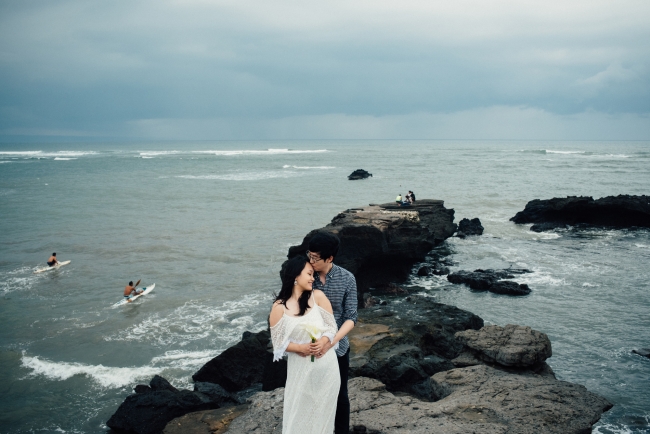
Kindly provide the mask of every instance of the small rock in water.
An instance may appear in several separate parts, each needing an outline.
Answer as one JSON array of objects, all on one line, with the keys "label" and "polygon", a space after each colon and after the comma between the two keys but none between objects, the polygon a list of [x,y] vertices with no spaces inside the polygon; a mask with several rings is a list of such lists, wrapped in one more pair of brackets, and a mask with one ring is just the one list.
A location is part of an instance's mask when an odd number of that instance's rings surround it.
[{"label": "small rock in water", "polygon": [[422,277],[427,276],[429,276],[431,273],[431,269],[425,265],[418,270],[417,275]]},{"label": "small rock in water", "polygon": [[643,348],[641,349],[634,349],[632,352],[641,356],[645,357],[650,358],[650,348]]},{"label": "small rock in water", "polygon": [[369,177],[372,177],[372,174],[362,169],[357,169],[348,176],[349,181],[350,180],[354,180],[365,179]]},{"label": "small rock in water", "polygon": [[457,236],[461,238],[465,238],[466,236],[477,235],[482,235],[484,230],[483,226],[478,218],[471,219],[463,218],[460,222],[458,226],[458,231]]}]

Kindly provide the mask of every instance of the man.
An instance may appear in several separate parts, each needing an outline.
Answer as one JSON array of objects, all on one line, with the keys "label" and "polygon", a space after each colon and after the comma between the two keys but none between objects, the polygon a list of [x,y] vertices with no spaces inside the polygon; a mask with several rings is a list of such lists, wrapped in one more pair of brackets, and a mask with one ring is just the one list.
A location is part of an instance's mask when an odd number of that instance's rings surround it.
[{"label": "man", "polygon": [[399,194],[398,195],[395,200],[396,203],[401,206],[402,202],[402,198],[401,193]]},{"label": "man", "polygon": [[56,253],[53,253],[51,257],[48,259],[47,264],[48,266],[52,267],[59,264],[59,263],[56,257]]},{"label": "man", "polygon": [[416,199],[414,193],[411,191],[409,191],[410,198],[410,202],[413,203],[417,200]]},{"label": "man", "polygon": [[129,299],[133,296],[139,294],[143,292],[143,290],[138,290],[133,286],[133,282],[129,281],[128,285],[125,287],[124,294],[125,299]]},{"label": "man", "polygon": [[348,378],[350,345],[347,335],[355,326],[357,319],[357,292],[356,281],[352,273],[334,264],[333,260],[338,252],[340,241],[335,235],[325,232],[317,232],[309,242],[307,255],[314,270],[314,279],[313,288],[323,291],[332,304],[333,312],[339,329],[333,340],[324,346],[320,357],[333,347],[336,343],[340,344],[336,352],[338,360],[341,382],[335,419],[335,434],[349,434],[350,406],[347,386]]}]

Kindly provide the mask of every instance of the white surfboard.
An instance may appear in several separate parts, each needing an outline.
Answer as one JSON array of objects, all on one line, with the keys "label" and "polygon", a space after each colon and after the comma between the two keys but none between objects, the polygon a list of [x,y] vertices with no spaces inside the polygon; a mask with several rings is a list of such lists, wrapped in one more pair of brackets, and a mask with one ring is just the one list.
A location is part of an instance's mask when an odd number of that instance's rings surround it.
[{"label": "white surfboard", "polygon": [[128,299],[124,298],[116,303],[112,306],[115,307],[120,306],[132,302],[138,298],[151,292],[155,287],[155,283],[151,285],[146,287],[140,288],[144,290],[143,291],[143,292],[137,295],[133,296]]},{"label": "white surfboard", "polygon": [[53,266],[49,266],[45,268],[38,269],[33,273],[36,274],[49,271],[58,269],[62,267],[63,266],[70,264],[72,262],[69,260],[67,261],[59,262],[58,264]]}]

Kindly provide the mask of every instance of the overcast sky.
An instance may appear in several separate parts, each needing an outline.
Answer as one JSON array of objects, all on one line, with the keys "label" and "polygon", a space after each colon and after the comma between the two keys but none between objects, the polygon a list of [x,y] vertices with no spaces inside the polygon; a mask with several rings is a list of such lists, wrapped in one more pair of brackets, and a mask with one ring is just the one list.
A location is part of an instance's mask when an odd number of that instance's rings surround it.
[{"label": "overcast sky", "polygon": [[360,139],[534,139],[571,140],[650,140],[650,0],[499,1],[471,0],[428,1],[340,0],[208,1],[192,0],[120,1],[10,1],[0,0],[0,141],[69,139],[88,140]]}]

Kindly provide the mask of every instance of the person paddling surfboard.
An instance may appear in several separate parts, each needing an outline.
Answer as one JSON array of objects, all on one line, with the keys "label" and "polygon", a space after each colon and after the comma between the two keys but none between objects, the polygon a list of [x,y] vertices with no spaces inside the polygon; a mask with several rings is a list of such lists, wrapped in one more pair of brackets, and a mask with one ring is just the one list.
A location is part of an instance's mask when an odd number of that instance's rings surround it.
[{"label": "person paddling surfboard", "polygon": [[136,289],[141,280],[137,280],[139,281],[134,285],[133,286],[133,281],[129,281],[128,285],[125,287],[124,292],[124,298],[128,301],[130,301],[130,298],[143,292],[142,288],[141,290]]},{"label": "person paddling surfboard", "polygon": [[48,259],[47,264],[48,266],[52,267],[59,264],[59,263],[56,257],[56,253],[54,252],[50,258]]}]

